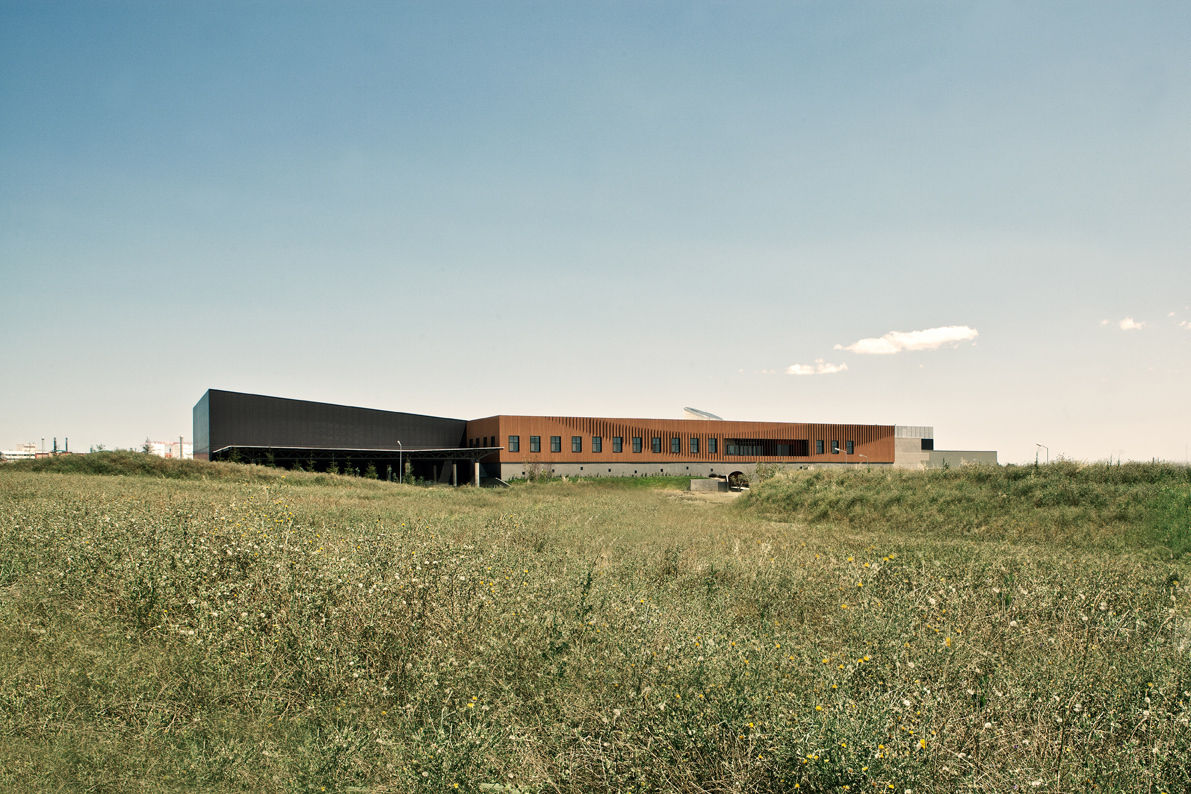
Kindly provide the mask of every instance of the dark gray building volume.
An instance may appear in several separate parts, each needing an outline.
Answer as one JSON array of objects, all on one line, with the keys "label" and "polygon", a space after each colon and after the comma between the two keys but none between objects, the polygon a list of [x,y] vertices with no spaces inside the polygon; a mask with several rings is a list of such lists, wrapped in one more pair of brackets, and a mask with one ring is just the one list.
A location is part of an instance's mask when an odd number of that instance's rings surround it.
[{"label": "dark gray building volume", "polygon": [[[456,477],[466,481],[475,479],[472,463],[488,452],[466,446],[464,441],[467,422],[463,420],[209,389],[193,408],[194,458],[269,463],[323,470],[332,467],[361,469],[373,464],[380,476],[398,477],[407,462],[418,477],[450,481]],[[460,463],[468,466],[456,469]]]}]

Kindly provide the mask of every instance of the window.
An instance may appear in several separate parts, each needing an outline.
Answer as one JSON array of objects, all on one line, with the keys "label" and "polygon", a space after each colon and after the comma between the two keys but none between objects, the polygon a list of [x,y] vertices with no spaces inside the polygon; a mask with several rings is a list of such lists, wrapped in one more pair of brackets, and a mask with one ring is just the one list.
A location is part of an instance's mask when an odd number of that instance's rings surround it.
[{"label": "window", "polygon": [[623,437],[619,436],[615,436],[612,440],[612,451],[615,453],[621,453],[623,450]]},{"label": "window", "polygon": [[933,438],[922,438],[921,441],[921,451],[933,451]]},{"label": "window", "polygon": [[677,437],[672,437],[671,442],[671,454],[681,454],[681,439]]},{"label": "window", "polygon": [[591,447],[593,453],[602,453],[602,437],[598,436],[592,436]]},{"label": "window", "polygon": [[713,455],[718,454],[718,439],[714,437],[708,438],[707,445],[708,453]]},{"label": "window", "polygon": [[824,454],[825,442],[822,440],[815,440],[815,454],[820,455]]},{"label": "window", "polygon": [[656,454],[661,454],[661,437],[651,437],[651,451]]},{"label": "window", "polygon": [[557,453],[561,452],[561,436],[550,436],[550,451],[553,453]]},{"label": "window", "polygon": [[510,435],[508,438],[508,452],[519,452],[519,447],[520,439],[519,435]]},{"label": "window", "polygon": [[540,436],[530,436],[530,453],[539,453],[541,449],[541,441]]},{"label": "window", "polygon": [[831,440],[831,454],[840,454],[840,442],[837,440]]},{"label": "window", "polygon": [[699,439],[696,437],[692,437],[690,440],[690,450],[691,454],[699,454]]},{"label": "window", "polygon": [[855,446],[854,441],[848,439],[845,443],[846,454],[850,455],[855,454]]},{"label": "window", "polygon": [[582,453],[582,436],[572,436],[571,443],[573,453]]},{"label": "window", "polygon": [[642,452],[642,437],[632,437],[632,450],[634,453],[638,453]]},{"label": "window", "polygon": [[761,441],[753,439],[725,439],[725,454],[731,456],[761,456],[765,454],[764,446]]}]

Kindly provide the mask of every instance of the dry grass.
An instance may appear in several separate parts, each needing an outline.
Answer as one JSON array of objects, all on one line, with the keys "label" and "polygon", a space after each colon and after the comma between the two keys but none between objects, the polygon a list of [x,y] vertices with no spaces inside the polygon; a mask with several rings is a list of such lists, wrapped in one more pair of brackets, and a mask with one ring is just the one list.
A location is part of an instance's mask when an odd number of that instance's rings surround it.
[{"label": "dry grass", "polygon": [[[1191,614],[1185,594],[1187,558],[1159,552],[1145,512],[1083,536],[1073,530],[1048,543],[1045,528],[956,533],[876,518],[785,521],[802,508],[781,505],[769,482],[738,503],[718,504],[663,491],[556,482],[498,491],[424,489],[309,475],[183,480],[0,471],[0,788],[45,790],[558,791],[938,791],[1030,790],[1187,791],[1191,750]],[[1151,500],[1183,499],[1185,485],[1156,478]],[[924,477],[888,483],[911,502]]]}]

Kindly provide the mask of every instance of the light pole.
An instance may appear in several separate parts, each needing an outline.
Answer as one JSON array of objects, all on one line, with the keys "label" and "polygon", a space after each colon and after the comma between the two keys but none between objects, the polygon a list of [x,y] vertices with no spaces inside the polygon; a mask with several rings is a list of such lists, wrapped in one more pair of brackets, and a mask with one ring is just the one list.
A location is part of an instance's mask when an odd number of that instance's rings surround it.
[{"label": "light pole", "polygon": [[[1045,445],[1040,443],[1036,443],[1036,447],[1046,450],[1046,463],[1049,464],[1049,448]],[[1038,461],[1037,458],[1037,449],[1036,452],[1036,466]]]},{"label": "light pole", "polygon": [[403,484],[403,476],[404,472],[402,463],[403,449],[402,443],[400,440],[396,440],[399,447],[399,484]]}]

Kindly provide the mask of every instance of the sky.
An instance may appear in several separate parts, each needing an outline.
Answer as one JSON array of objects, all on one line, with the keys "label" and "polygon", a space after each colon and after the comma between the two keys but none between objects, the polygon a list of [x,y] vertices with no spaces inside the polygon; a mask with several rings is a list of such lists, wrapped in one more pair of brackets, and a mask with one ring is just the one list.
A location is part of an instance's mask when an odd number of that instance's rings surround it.
[{"label": "sky", "polygon": [[937,449],[998,449],[1001,462],[1032,462],[1036,453],[1079,460],[1188,460],[1191,420],[1191,4],[1184,2],[317,2],[0,2],[0,449],[69,437],[72,450],[191,437],[192,408],[208,387],[468,419],[501,413],[678,418],[689,405],[732,419],[934,425]]}]

